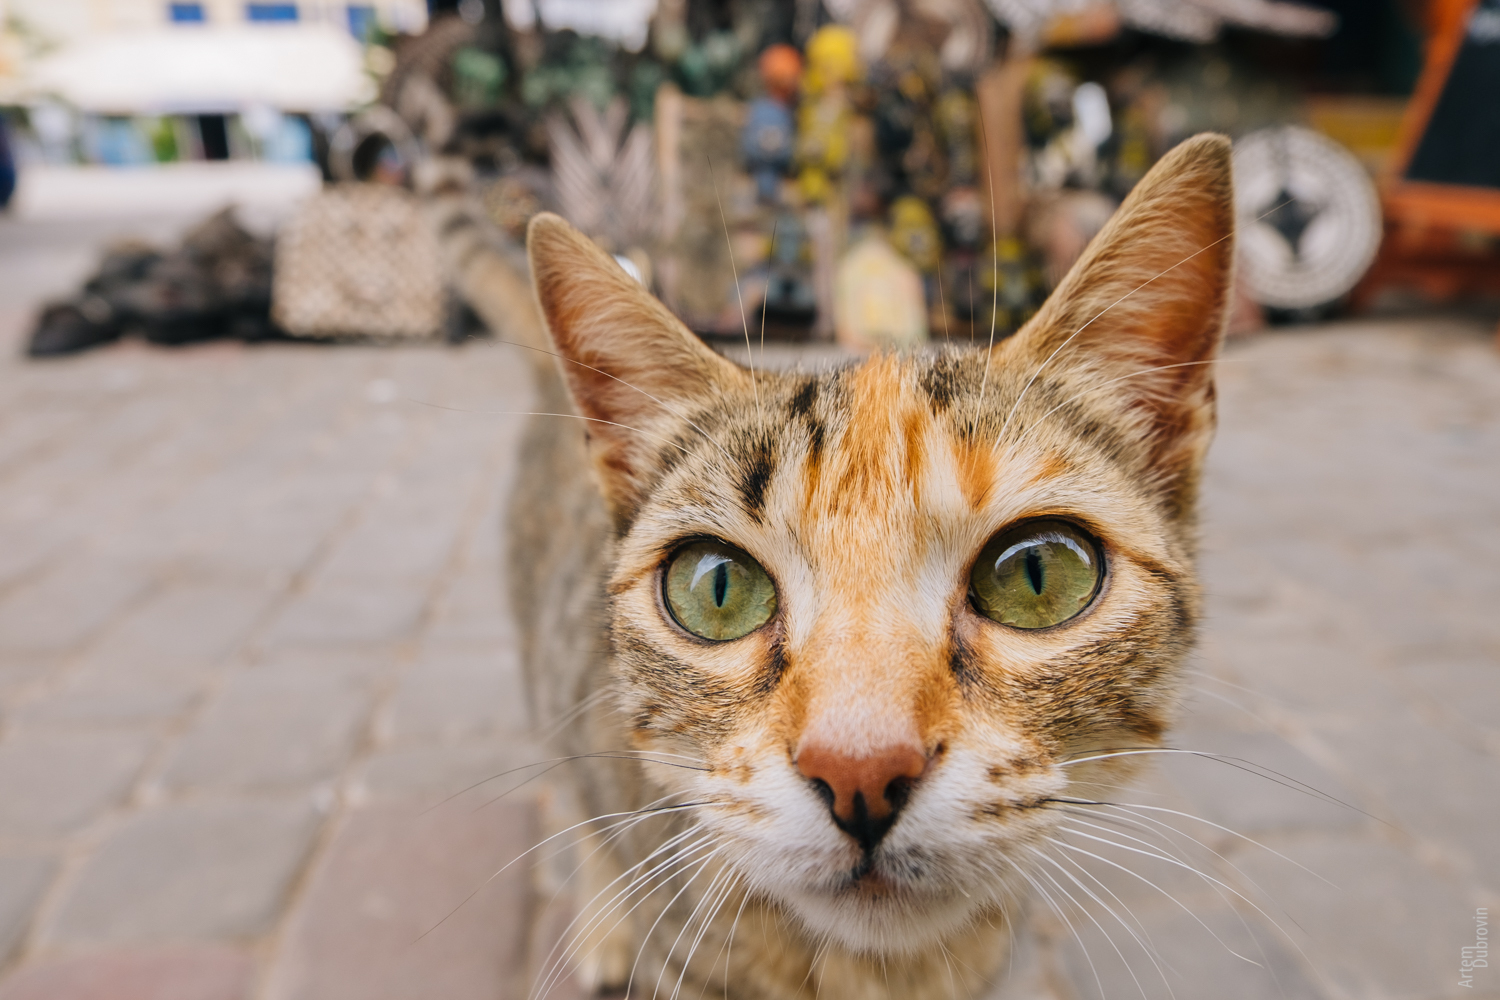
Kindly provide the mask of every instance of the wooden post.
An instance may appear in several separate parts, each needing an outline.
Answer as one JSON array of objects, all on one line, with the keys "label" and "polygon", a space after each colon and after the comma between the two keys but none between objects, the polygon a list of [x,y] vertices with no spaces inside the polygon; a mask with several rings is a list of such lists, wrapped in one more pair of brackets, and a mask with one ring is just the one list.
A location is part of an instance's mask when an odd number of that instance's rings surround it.
[{"label": "wooden post", "polygon": [[1026,79],[1032,63],[1031,57],[1013,40],[1006,58],[985,70],[975,87],[979,112],[981,157],[985,174],[980,180],[980,193],[985,202],[994,237],[1013,236],[1019,231],[1025,204],[1025,195],[1021,166],[1024,143],[1022,108]]}]

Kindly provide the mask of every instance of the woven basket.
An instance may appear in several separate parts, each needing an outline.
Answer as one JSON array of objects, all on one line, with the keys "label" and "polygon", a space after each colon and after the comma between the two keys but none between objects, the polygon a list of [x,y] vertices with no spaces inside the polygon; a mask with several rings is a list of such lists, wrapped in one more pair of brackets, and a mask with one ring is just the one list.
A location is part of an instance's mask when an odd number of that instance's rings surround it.
[{"label": "woven basket", "polygon": [[441,334],[445,313],[445,296],[436,237],[415,196],[400,188],[377,184],[347,183],[329,187],[303,206],[284,227],[277,241],[272,300],[272,318],[285,331],[296,336],[323,337],[356,335],[387,339],[433,339]]}]

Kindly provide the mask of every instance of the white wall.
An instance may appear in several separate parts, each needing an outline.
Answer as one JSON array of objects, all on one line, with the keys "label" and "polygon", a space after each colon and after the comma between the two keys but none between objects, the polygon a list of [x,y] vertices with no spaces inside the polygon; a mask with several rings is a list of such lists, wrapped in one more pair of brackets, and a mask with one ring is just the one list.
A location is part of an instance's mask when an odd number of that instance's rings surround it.
[{"label": "white wall", "polygon": [[[168,22],[168,0],[0,0],[0,19],[5,13],[13,14],[52,40],[62,42],[85,35],[161,25]],[[426,0],[355,0],[375,7],[383,22],[390,27],[410,31],[419,31],[426,22]],[[300,0],[298,7],[302,21],[347,24],[347,3],[336,0]],[[245,0],[200,0],[211,23],[232,24],[244,21]]]}]

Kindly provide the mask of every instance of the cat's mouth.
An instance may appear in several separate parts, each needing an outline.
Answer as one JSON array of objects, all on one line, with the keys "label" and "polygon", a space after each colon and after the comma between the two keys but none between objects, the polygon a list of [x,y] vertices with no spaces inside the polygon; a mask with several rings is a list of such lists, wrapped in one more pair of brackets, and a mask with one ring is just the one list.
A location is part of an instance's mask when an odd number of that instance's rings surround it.
[{"label": "cat's mouth", "polygon": [[969,922],[976,901],[948,890],[939,883],[905,870],[901,864],[878,854],[842,871],[836,877],[796,887],[784,886],[778,896],[815,936],[839,941],[855,951],[871,953],[907,953],[918,949]]},{"label": "cat's mouth", "polygon": [[847,878],[839,888],[840,892],[861,898],[886,898],[897,893],[898,887],[888,876],[877,867],[873,860],[867,855],[859,865],[849,871]]}]

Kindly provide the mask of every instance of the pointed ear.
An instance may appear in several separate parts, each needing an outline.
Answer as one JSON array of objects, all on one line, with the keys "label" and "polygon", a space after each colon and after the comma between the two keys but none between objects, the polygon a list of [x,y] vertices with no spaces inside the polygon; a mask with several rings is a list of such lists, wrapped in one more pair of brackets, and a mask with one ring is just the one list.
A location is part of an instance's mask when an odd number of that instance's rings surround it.
[{"label": "pointed ear", "polygon": [[703,403],[737,390],[750,391],[746,371],[704,346],[670,311],[583,234],[555,214],[545,213],[535,216],[528,227],[527,246],[536,297],[558,355],[560,371],[580,415],[586,418],[585,432],[602,491],[618,522],[628,520],[660,468],[664,451],[672,452],[683,431],[696,438],[688,414]]},{"label": "pointed ear", "polygon": [[1226,322],[1231,293],[1234,252],[1234,211],[1229,139],[1204,133],[1175,147],[1141,180],[1030,323],[1004,346],[1012,363],[1081,372],[1099,390],[1094,399],[1113,399],[1139,418],[1146,440],[1148,462],[1180,513],[1192,507],[1198,471],[1214,427],[1213,364]]}]

